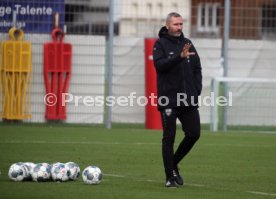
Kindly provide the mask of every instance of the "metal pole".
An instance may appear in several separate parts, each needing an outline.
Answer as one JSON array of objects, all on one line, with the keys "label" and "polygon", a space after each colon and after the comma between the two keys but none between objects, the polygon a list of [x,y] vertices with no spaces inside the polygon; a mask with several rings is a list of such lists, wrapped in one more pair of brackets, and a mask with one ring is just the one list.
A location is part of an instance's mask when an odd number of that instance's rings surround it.
[{"label": "metal pole", "polygon": [[18,19],[16,19],[17,17],[16,11],[13,11],[13,19],[12,23],[14,28],[17,28],[16,20]]},{"label": "metal pole", "polygon": [[[223,76],[226,77],[228,76],[228,54],[229,46],[228,46],[230,31],[230,24],[231,6],[231,0],[225,0],[224,25],[224,29],[223,54],[224,59],[223,66],[224,69]],[[223,109],[223,114],[222,127],[225,132],[227,129],[227,106],[224,106]],[[223,96],[227,97],[228,100],[228,94],[227,83],[224,83],[223,86]]]},{"label": "metal pole", "polygon": [[[113,46],[114,20],[114,0],[110,0],[109,3],[109,31],[108,42],[108,46],[107,53],[108,51],[107,63],[108,77],[107,81],[108,83],[107,92],[108,90],[107,96],[112,96],[112,77],[113,71],[112,73],[113,61]],[[111,106],[107,106],[106,118],[105,125],[107,129],[110,129],[111,127],[112,107]]]},{"label": "metal pole", "polygon": [[[211,122],[210,129],[211,131],[215,131],[215,133],[218,129],[218,105],[215,104],[214,106],[211,106]],[[218,82],[216,78],[214,78],[213,80],[212,78],[211,87],[212,91],[214,94],[214,99],[217,99],[219,91],[219,80]]]},{"label": "metal pole", "polygon": [[[212,130],[216,132],[218,129],[218,107],[216,104],[213,108],[213,118],[214,116],[213,121],[213,128]],[[219,84],[217,80],[215,78],[214,81],[214,98],[217,99],[219,90]]]},{"label": "metal pole", "polygon": [[226,77],[228,76],[228,44],[229,40],[230,26],[230,13],[231,5],[230,0],[225,0],[225,5],[224,22],[224,44],[223,48],[224,62],[224,71],[223,76]]}]

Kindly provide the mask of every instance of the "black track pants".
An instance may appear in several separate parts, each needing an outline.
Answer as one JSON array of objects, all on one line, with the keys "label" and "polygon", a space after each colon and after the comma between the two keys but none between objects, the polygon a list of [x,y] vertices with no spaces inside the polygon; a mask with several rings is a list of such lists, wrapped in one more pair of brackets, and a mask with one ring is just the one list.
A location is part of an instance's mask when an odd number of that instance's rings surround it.
[{"label": "black track pants", "polygon": [[[161,111],[162,123],[163,127],[162,150],[162,154],[165,171],[167,179],[173,176],[173,169],[175,169],[177,165],[187,154],[191,149],[200,136],[200,119],[198,109],[195,107],[188,108],[179,108],[165,109]],[[174,152],[174,144],[176,132],[176,119],[178,118],[182,125],[182,130],[184,131],[185,135],[183,139],[180,143],[175,153]]]}]

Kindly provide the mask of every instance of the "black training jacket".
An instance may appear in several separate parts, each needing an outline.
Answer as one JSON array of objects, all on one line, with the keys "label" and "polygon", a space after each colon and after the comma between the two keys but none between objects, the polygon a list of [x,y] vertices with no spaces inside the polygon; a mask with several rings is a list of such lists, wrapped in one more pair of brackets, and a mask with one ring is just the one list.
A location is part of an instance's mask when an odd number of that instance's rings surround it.
[{"label": "black training jacket", "polygon": [[171,108],[181,106],[197,106],[198,98],[201,92],[202,88],[202,76],[200,59],[194,46],[192,45],[189,52],[195,52],[197,55],[192,55],[188,58],[181,58],[180,54],[185,44],[192,43],[189,39],[185,38],[183,34],[179,37],[174,37],[169,35],[166,27],[162,27],[159,32],[159,38],[154,45],[153,56],[154,63],[157,75],[157,84],[158,98],[160,103],[158,103],[158,108],[159,110],[167,108]]}]

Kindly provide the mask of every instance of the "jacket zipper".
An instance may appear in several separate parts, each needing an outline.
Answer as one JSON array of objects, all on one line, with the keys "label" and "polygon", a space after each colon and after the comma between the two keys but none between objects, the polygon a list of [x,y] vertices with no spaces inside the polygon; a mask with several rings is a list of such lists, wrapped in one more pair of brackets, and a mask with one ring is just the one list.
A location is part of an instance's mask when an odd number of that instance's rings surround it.
[{"label": "jacket zipper", "polygon": [[[183,79],[184,93],[187,94],[186,89],[185,76],[184,67],[182,71],[183,71]],[[181,43],[178,39],[177,43],[178,43],[177,47],[180,52],[182,51],[182,48],[180,46]],[[187,58],[184,58],[184,60],[181,60],[185,62],[185,59]]]}]

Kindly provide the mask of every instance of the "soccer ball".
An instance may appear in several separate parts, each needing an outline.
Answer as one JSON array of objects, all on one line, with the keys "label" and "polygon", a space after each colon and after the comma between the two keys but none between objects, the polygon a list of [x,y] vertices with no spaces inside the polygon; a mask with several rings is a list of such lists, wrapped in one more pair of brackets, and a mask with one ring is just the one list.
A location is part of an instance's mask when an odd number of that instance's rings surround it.
[{"label": "soccer ball", "polygon": [[54,163],[51,168],[51,174],[53,181],[55,181],[64,182],[69,180],[69,171],[65,165],[64,163],[56,162],[58,163]]},{"label": "soccer ball", "polygon": [[26,177],[27,179],[28,174],[28,170],[26,166],[23,163],[19,162],[20,163],[15,163],[10,166],[8,174],[9,178],[14,181],[21,181],[25,180]]},{"label": "soccer ball", "polygon": [[23,180],[32,180],[32,175],[31,174],[32,170],[35,166],[35,164],[31,162],[24,162],[23,164],[26,166],[27,170],[28,171],[25,179]]},{"label": "soccer ball", "polygon": [[82,176],[84,183],[89,184],[99,184],[101,182],[102,178],[102,173],[100,169],[96,166],[89,166],[85,168],[82,173]]},{"label": "soccer ball", "polygon": [[65,165],[67,169],[69,172],[69,179],[72,180],[76,180],[80,175],[80,169],[79,165],[73,162],[67,162]]},{"label": "soccer ball", "polygon": [[44,182],[49,180],[51,176],[51,171],[50,173],[51,168],[51,165],[47,163],[39,163],[37,164],[33,167],[33,168],[31,172],[31,174],[33,181],[40,182]]}]

